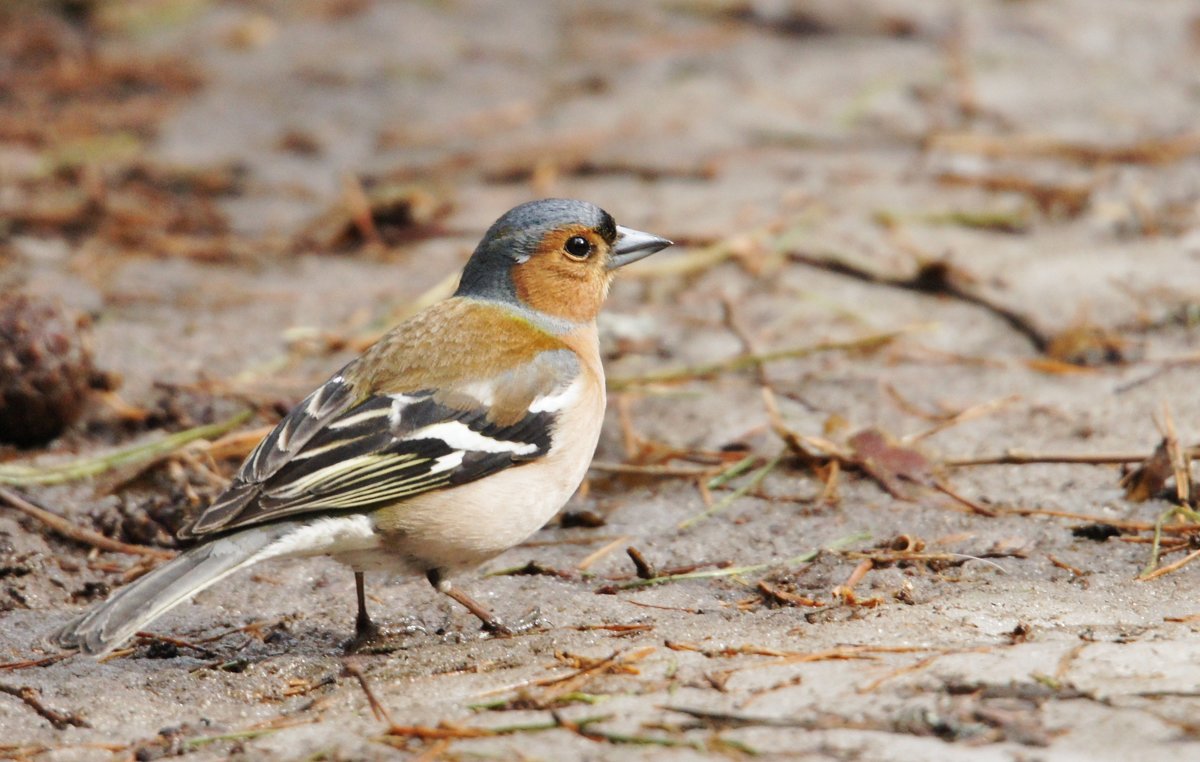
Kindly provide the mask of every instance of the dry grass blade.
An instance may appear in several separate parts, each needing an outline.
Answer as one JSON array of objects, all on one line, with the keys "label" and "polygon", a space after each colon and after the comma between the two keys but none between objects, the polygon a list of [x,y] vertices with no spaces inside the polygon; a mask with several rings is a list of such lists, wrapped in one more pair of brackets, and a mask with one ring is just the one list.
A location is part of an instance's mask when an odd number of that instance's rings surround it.
[{"label": "dry grass blade", "polygon": [[743,496],[757,488],[764,480],[781,462],[785,456],[785,450],[774,457],[763,466],[751,473],[745,483],[704,511],[680,522],[678,526],[679,530],[687,530],[727,509]]},{"label": "dry grass blade", "polygon": [[537,682],[546,689],[537,699],[540,706],[549,706],[562,696],[579,691],[590,679],[602,674],[637,671],[632,665],[645,659],[657,650],[657,646],[646,646],[627,651],[614,653],[609,657],[586,664],[575,672],[568,675]]},{"label": "dry grass blade", "polygon": [[922,440],[940,432],[971,420],[990,415],[1019,400],[1021,395],[1015,394],[971,406],[943,420],[926,430],[903,438],[904,443]]},{"label": "dry grass blade", "polygon": [[916,646],[846,646],[810,652],[784,652],[771,649],[755,650],[751,648],[733,649],[722,655],[733,656],[748,654],[756,654],[771,657],[764,660],[723,670],[719,675],[725,679],[740,671],[775,668],[780,666],[827,661],[871,660],[880,655],[891,654],[918,653],[942,650]]},{"label": "dry grass blade", "polygon": [[1168,405],[1164,402],[1163,409],[1163,425],[1165,433],[1164,439],[1176,485],[1176,495],[1180,506],[1190,506],[1192,499],[1190,468],[1191,455],[1181,447],[1174,420]]},{"label": "dry grass blade", "polygon": [[[1160,515],[1155,524],[1149,559],[1138,580],[1149,580],[1178,569],[1190,562],[1197,554],[1192,554],[1161,569],[1156,569],[1161,551],[1161,541],[1164,525],[1173,518],[1182,518],[1194,524],[1200,523],[1200,516],[1191,506],[1192,487],[1190,473],[1190,455],[1180,445],[1174,421],[1168,405],[1164,402],[1162,421],[1158,424],[1164,438],[1156,453],[1138,473],[1143,474],[1151,471],[1158,479],[1147,487],[1147,491],[1154,490],[1155,485],[1161,491],[1167,470],[1176,480],[1176,496],[1178,503]],[[1147,481],[1152,477],[1143,477],[1142,481]]]},{"label": "dry grass blade", "polygon": [[617,463],[606,461],[592,461],[589,469],[603,473],[637,476],[646,476],[668,478],[694,478],[707,476],[714,473],[716,469],[687,466],[674,466],[658,464],[637,464]]},{"label": "dry grass blade", "polygon": [[1172,563],[1142,574],[1136,579],[1139,581],[1148,581],[1175,571],[1190,563],[1200,557],[1200,550],[1196,550],[1179,560]]},{"label": "dry grass blade", "polygon": [[600,560],[634,539],[633,536],[625,535],[616,538],[590,554],[581,561],[579,563],[576,568],[580,571],[585,571]]},{"label": "dry grass blade", "polygon": [[856,533],[836,539],[821,549],[813,550],[788,559],[749,565],[703,570],[658,576],[651,579],[639,579],[627,581],[607,589],[614,590],[637,588],[688,580],[741,576],[780,567],[787,568],[809,563],[815,559],[822,550],[838,550],[852,544],[865,541],[871,538],[868,533]]},{"label": "dry grass blade", "polygon": [[192,442],[222,435],[249,419],[252,411],[244,411],[224,421],[184,430],[155,441],[136,445],[93,458],[86,458],[56,466],[38,467],[7,463],[0,465],[0,484],[18,486],[55,485],[96,476],[119,467],[150,460],[172,452]]}]

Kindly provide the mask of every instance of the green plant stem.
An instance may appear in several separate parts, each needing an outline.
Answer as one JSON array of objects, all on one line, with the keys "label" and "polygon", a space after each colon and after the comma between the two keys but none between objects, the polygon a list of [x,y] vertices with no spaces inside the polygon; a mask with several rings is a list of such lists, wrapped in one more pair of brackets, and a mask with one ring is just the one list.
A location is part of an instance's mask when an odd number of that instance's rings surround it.
[{"label": "green plant stem", "polygon": [[116,468],[153,459],[170,453],[194,441],[219,436],[235,428],[250,418],[253,411],[246,410],[222,422],[187,429],[154,441],[136,445],[95,457],[85,458],[58,465],[40,467],[17,464],[0,464],[0,484],[22,487],[55,485],[96,476]]},{"label": "green plant stem", "polygon": [[704,511],[689,518],[680,523],[678,527],[681,530],[686,530],[708,519],[731,506],[736,501],[759,486],[768,474],[776,468],[785,456],[787,451],[783,450],[763,466],[753,472],[745,483]]}]

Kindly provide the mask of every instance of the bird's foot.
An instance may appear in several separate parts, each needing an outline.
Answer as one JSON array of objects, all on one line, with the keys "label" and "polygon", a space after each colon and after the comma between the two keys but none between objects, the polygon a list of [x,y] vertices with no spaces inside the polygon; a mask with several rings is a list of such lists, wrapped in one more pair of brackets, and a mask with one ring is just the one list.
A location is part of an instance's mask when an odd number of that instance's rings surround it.
[{"label": "bird's foot", "polygon": [[488,620],[483,620],[482,630],[497,636],[508,637],[534,632],[551,627],[552,623],[543,617],[539,609],[535,608],[528,612],[522,617],[511,623],[505,622],[494,616],[490,616]]},{"label": "bird's foot", "polygon": [[370,621],[365,624],[356,623],[356,635],[344,644],[345,654],[383,654],[393,652],[401,648],[406,637],[415,634],[427,634],[427,630],[421,622],[415,619],[405,619],[399,624],[391,624],[383,628]]}]

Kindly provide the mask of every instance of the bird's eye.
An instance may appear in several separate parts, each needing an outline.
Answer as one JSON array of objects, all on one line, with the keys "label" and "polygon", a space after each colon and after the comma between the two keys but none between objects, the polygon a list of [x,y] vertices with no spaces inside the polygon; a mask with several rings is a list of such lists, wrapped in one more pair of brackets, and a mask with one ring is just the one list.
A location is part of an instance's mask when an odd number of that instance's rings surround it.
[{"label": "bird's eye", "polygon": [[565,252],[574,259],[583,260],[587,258],[592,252],[592,245],[584,236],[573,236],[565,242],[564,248]]}]

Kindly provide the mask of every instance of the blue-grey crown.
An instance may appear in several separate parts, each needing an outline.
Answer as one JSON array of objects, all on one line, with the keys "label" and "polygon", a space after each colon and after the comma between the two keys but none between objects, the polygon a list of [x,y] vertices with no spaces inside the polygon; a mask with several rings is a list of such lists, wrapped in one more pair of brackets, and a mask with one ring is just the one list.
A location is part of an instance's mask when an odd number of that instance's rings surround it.
[{"label": "blue-grey crown", "polygon": [[511,265],[532,256],[548,231],[568,225],[582,225],[596,230],[611,243],[616,239],[616,225],[611,215],[596,205],[584,201],[569,199],[543,199],[522,204],[506,212],[489,228],[464,269],[457,294],[493,299],[516,300],[511,278]]}]

